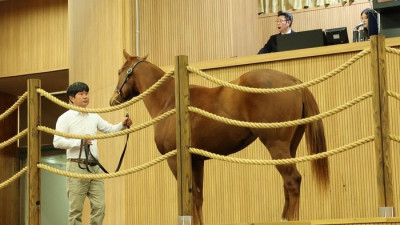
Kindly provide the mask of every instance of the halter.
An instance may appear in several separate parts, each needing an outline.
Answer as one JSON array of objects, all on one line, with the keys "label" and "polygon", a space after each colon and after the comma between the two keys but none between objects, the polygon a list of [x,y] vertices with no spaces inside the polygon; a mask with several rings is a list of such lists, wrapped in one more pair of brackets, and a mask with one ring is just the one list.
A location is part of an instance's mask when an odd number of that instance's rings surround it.
[{"label": "halter", "polygon": [[[113,101],[115,101],[120,104],[122,103],[117,100],[118,96],[120,96],[124,101],[124,99],[121,94],[122,89],[123,87],[127,82],[129,77],[132,73],[134,68],[140,63],[144,61],[143,60],[139,60],[133,64],[127,71],[123,82],[120,87],[119,89],[118,86],[115,90],[115,91],[117,94]],[[133,87],[129,86],[130,91],[132,94],[132,88]]]}]

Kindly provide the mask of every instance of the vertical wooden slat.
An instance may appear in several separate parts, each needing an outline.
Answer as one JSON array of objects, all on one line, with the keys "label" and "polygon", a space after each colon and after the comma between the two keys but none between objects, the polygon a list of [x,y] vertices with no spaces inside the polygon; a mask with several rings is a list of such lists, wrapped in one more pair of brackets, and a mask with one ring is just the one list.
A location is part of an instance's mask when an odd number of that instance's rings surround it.
[{"label": "vertical wooden slat", "polygon": [[[122,49],[126,49],[128,52],[132,54],[137,53],[136,48],[135,42],[136,42],[136,18],[136,11],[135,13],[136,7],[135,2],[130,0],[125,0],[121,3],[122,25]],[[121,58],[123,58],[124,59],[122,54],[121,53]]]},{"label": "vertical wooden slat", "polygon": [[371,63],[373,87],[373,98],[375,129],[375,145],[377,165],[378,199],[378,206],[380,207],[393,206],[393,198],[392,175],[390,141],[388,137],[389,129],[388,108],[387,89],[386,66],[386,62],[385,41],[384,36],[380,35],[371,37],[371,61],[374,63]]},{"label": "vertical wooden slat", "polygon": [[188,149],[190,145],[190,126],[188,106],[189,104],[189,90],[188,86],[189,84],[187,68],[188,61],[187,56],[175,56],[175,87],[176,117],[176,137],[178,154],[177,157],[178,179],[178,210],[179,216],[189,216],[193,215],[192,181],[191,155]]},{"label": "vertical wooden slat", "polygon": [[37,88],[40,88],[41,81],[37,79],[29,79],[28,82],[28,145],[28,171],[29,176],[28,180],[29,202],[29,225],[40,225],[40,218],[41,214],[40,207],[40,171],[37,165],[40,161],[41,153],[41,146],[40,131],[36,129],[38,124],[39,126],[41,119],[41,115],[40,111],[41,107],[40,100],[40,95],[36,91]]}]

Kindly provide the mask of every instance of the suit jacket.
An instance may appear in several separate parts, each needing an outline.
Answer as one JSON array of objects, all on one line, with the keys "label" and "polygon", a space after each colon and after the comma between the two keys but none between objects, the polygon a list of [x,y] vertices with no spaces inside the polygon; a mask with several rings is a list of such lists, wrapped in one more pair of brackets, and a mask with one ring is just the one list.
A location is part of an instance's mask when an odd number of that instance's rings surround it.
[{"label": "suit jacket", "polygon": [[[264,47],[259,50],[258,54],[262,54],[274,52],[278,52],[277,45],[277,36],[282,34],[280,33],[274,35],[273,36],[272,34],[266,44],[265,43]],[[296,33],[295,32],[293,29],[289,35],[292,33]]]}]

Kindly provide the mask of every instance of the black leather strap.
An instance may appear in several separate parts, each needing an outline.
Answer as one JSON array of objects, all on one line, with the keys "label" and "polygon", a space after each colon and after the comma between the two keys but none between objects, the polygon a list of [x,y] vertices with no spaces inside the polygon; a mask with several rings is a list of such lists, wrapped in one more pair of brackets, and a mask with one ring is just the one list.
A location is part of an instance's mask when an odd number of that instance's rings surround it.
[{"label": "black leather strap", "polygon": [[[97,165],[101,168],[104,173],[109,173],[104,167],[98,160],[96,157],[94,157],[90,150],[90,145],[88,145],[86,140],[81,140],[81,143],[79,156],[79,160],[80,162],[83,148],[85,151],[85,159],[83,159],[84,162],[86,167],[82,167],[79,161],[78,163],[79,168],[84,169],[85,169],[89,172],[92,173],[89,168],[89,156],[92,158],[95,163],[95,165]],[[119,162],[115,172],[118,172],[122,164],[123,160],[126,150],[129,137],[129,133],[128,132],[124,148],[122,154],[121,154]]]},{"label": "black leather strap", "polygon": [[124,148],[120,158],[119,163],[117,167],[115,172],[118,172],[122,164],[122,163],[126,150],[129,137],[129,133],[128,132]]},{"label": "black leather strap", "polygon": [[[90,145],[87,145],[87,141],[85,140],[81,140],[80,151],[78,161],[79,159],[78,164],[79,168],[83,169],[87,169],[88,172],[92,173],[89,168],[89,161],[88,157],[89,157],[90,148],[85,147]],[[81,161],[82,150],[84,147],[85,153],[85,157],[84,161],[86,168],[81,166],[80,160]]]}]

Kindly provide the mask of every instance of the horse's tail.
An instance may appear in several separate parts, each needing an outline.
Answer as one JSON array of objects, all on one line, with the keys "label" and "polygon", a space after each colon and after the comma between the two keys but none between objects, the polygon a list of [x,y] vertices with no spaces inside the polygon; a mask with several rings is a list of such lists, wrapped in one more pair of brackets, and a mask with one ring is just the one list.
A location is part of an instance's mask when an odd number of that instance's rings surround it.
[{"label": "horse's tail", "polygon": [[[327,151],[326,142],[323,124],[322,120],[318,120],[307,124],[305,133],[307,146],[308,151],[310,155],[319,153]],[[327,187],[329,183],[329,168],[328,159],[327,157],[315,160],[312,161],[312,169],[314,174],[318,179],[319,184],[324,187]],[[309,117],[320,113],[318,106],[315,99],[309,89],[305,88],[303,91],[303,118]]]}]

